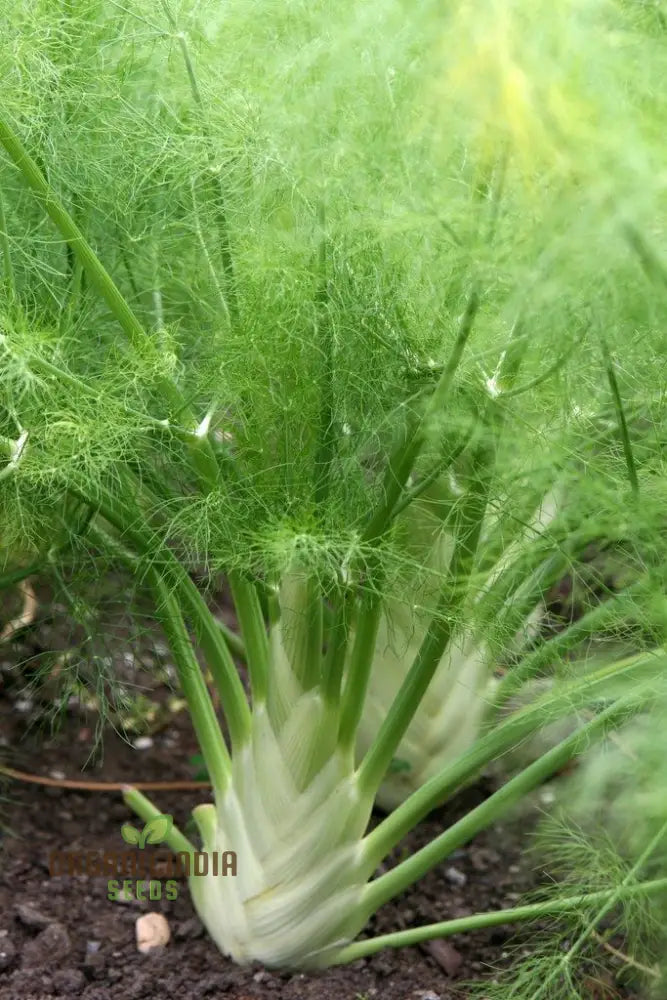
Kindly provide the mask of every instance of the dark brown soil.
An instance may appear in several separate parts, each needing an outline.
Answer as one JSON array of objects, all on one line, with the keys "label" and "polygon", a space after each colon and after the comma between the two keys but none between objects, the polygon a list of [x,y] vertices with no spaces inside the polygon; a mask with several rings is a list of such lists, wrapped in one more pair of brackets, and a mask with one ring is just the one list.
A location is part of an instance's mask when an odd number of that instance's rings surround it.
[{"label": "dark brown soil", "polygon": [[[366,996],[386,1000],[424,1000],[436,996],[444,1000],[464,996],[455,982],[480,976],[502,960],[509,928],[452,939],[438,961],[419,947],[389,952],[314,976],[276,974],[257,967],[239,969],[220,954],[204,932],[193,911],[184,881],[174,902],[120,903],[108,901],[106,877],[48,877],[49,851],[121,849],[120,824],[133,818],[117,794],[72,791],[13,783],[4,787],[0,857],[0,1000],[48,1000],[52,997],[83,997],[87,1000],[222,997],[239,1000],[308,998],[350,1000]],[[521,858],[525,842],[510,826],[482,835],[423,880],[418,887],[380,911],[370,931],[375,933],[515,904],[520,893],[531,884],[531,875]],[[86,775],[97,780],[164,780],[193,777],[188,761],[197,748],[186,716],[181,712],[156,736],[152,748],[138,751],[112,731],[106,734],[104,764],[87,768]],[[73,715],[58,736],[44,743],[42,732],[28,733],[14,702],[0,700],[0,734],[21,752],[12,754],[12,764],[44,775],[64,773],[78,778],[91,750],[92,730]],[[165,913],[173,936],[166,949],[144,956],[137,952],[134,939],[136,916],[150,909]],[[411,853],[443,829],[458,814],[480,801],[491,789],[482,783],[454,805],[431,816],[400,847]],[[161,808],[184,826],[190,810],[206,793],[152,793]]]},{"label": "dark brown soil", "polygon": [[[455,982],[478,977],[502,961],[509,928],[452,939],[438,963],[426,950],[412,948],[389,952],[314,976],[281,975],[258,968],[238,968],[222,956],[206,936],[193,911],[184,881],[174,902],[120,903],[108,901],[106,877],[49,877],[48,858],[51,849],[80,850],[122,849],[120,826],[132,818],[117,794],[80,792],[13,783],[5,786],[0,861],[0,1000],[48,1000],[52,997],[82,997],[88,1000],[226,997],[235,1000],[314,998],[321,1000],[354,1000],[364,996],[386,1000],[448,1000],[465,996]],[[479,837],[422,881],[418,887],[381,911],[370,930],[374,933],[515,904],[520,893],[531,884],[531,876],[521,857],[525,841],[509,826]],[[193,777],[187,760],[197,749],[185,716],[179,714],[148,750],[135,750],[112,732],[106,735],[104,765],[87,769],[87,776],[99,780],[164,780]],[[34,733],[23,742],[18,764],[43,775],[63,773],[76,778],[90,751],[90,729],[70,719],[67,728],[44,746]],[[136,916],[150,909],[162,911],[168,920],[173,938],[164,950],[144,956],[137,952],[134,939]],[[400,848],[411,853],[443,829],[460,812],[481,800],[490,789],[482,783],[455,805],[432,815]],[[203,798],[201,793],[152,793],[161,808],[185,826],[190,808]],[[0,732],[16,741],[24,728],[10,702],[0,702]]]},{"label": "dark brown soil", "polygon": [[[6,782],[0,786],[0,1000],[50,1000],[57,997],[81,997],[85,1000],[144,1000],[218,998],[242,1000],[461,1000],[467,996],[464,982],[493,976],[493,969],[507,965],[510,926],[468,935],[422,947],[385,951],[369,959],[314,975],[278,974],[259,967],[239,968],[219,953],[196,918],[183,881],[175,901],[118,903],[107,899],[107,878],[49,876],[48,859],[51,850],[123,850],[120,826],[133,818],[118,795]],[[186,712],[170,708],[151,730],[152,746],[139,750],[110,726],[105,733],[103,761],[95,737],[98,716],[94,706],[87,716],[80,701],[71,702],[59,731],[53,737],[39,724],[40,698],[28,700],[13,664],[41,649],[63,648],[47,631],[54,623],[48,619],[32,628],[32,653],[18,640],[0,648],[0,762],[44,776],[112,781],[193,779],[196,744]],[[366,930],[371,935],[513,905],[538,880],[525,855],[537,811],[534,807],[460,849],[410,891],[381,910]],[[485,779],[421,823],[399,848],[398,855],[412,854],[493,790],[492,779]],[[144,667],[129,666],[128,653],[120,651],[115,669],[129,686],[165,706],[169,695],[163,681],[170,673],[154,654],[138,656]],[[168,945],[145,956],[135,948],[135,921],[140,914],[151,909],[165,914],[172,934]],[[207,792],[153,793],[154,801],[184,829],[192,806],[206,799]],[[523,931],[521,951],[530,951],[530,934]]]}]

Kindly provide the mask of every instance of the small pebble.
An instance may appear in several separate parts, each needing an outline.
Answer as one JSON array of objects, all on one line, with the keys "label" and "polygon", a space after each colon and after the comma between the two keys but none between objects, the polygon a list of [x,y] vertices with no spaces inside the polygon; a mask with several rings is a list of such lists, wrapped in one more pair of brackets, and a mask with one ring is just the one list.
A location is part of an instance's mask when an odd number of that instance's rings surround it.
[{"label": "small pebble", "polygon": [[467,881],[467,876],[458,869],[453,866],[450,866],[445,869],[445,876],[449,882],[457,886],[462,887],[466,885]]},{"label": "small pebble", "polygon": [[54,918],[47,915],[29,903],[18,903],[15,907],[15,911],[18,918],[22,924],[27,927],[41,929],[45,928],[54,922]]},{"label": "small pebble", "polygon": [[[86,954],[84,958],[83,965],[87,978],[103,979],[106,974],[106,958],[103,952],[99,950],[100,942],[87,942],[86,949]],[[97,946],[95,950],[88,950],[91,944]]]},{"label": "small pebble", "polygon": [[141,736],[134,740],[133,745],[135,749],[140,750],[144,750],[149,749],[153,746],[154,742],[152,738],[148,736]]},{"label": "small pebble", "polygon": [[449,977],[455,977],[457,974],[463,962],[463,958],[456,948],[449,941],[442,939],[435,939],[435,940],[424,942],[421,947],[428,954],[436,961]]},{"label": "small pebble", "polygon": [[162,914],[153,912],[140,915],[137,919],[135,927],[137,950],[143,954],[147,954],[154,949],[165,946],[170,941],[170,931],[168,922]]},{"label": "small pebble", "polygon": [[15,947],[10,939],[4,936],[1,942],[0,940],[0,970],[8,969],[15,957],[16,953]]}]

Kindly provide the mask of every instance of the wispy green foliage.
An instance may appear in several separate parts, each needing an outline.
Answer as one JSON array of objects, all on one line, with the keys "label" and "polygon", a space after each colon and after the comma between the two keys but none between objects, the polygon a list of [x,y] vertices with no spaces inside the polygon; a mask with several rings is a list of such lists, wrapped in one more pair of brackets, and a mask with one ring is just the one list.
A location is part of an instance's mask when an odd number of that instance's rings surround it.
[{"label": "wispy green foliage", "polygon": [[[650,385],[659,385],[664,296],[650,287],[623,234],[624,219],[656,244],[654,209],[664,182],[644,133],[661,110],[649,87],[659,51],[642,26],[612,5],[591,2],[577,12],[567,3],[552,13],[547,34],[538,32],[537,15],[518,3],[470,11],[464,3],[447,14],[427,3],[417,14],[396,1],[371,8],[329,4],[173,5],[172,20],[185,35],[199,99],[194,98],[179,38],[161,3],[125,6],[88,0],[87,5],[9,4],[3,48],[2,103],[51,184],[84,230],[149,334],[144,351],[125,353],[110,319],[10,165],[2,168],[9,242],[21,307],[10,301],[3,327],[4,370],[19,397],[32,385],[31,444],[20,470],[22,513],[10,506],[4,522],[24,535],[42,487],[54,504],[57,470],[106,479],[119,457],[168,462],[167,475],[178,483],[180,447],[155,438],[142,416],[161,417],[149,393],[163,374],[175,377],[200,420],[214,406],[212,429],[234,435],[240,479],[199,502],[165,499],[168,523],[214,565],[259,564],[258,552],[282,552],[285,532],[318,536],[312,505],[314,433],[321,407],[322,346],[317,318],[319,208],[325,204],[330,255],[326,309],[333,349],[332,413],[337,470],[315,554],[349,547],[372,490],[361,459],[386,451],[398,404],[444,358],[471,280],[484,292],[472,349],[464,371],[474,408],[483,397],[519,314],[529,341],[518,389],[563,363],[510,409],[508,467],[538,448],[580,450],[590,436],[587,421],[608,393],[597,345],[600,330],[619,359],[618,381],[627,401],[641,402],[653,427],[660,414]],[[88,397],[42,372],[32,359],[47,361],[88,382]],[[231,322],[223,243],[232,239],[238,320]],[[589,58],[591,38],[600,29],[617,43]],[[613,507],[618,483],[613,466],[594,489],[608,489]],[[222,195],[229,234],[221,233],[218,201]],[[448,424],[461,419],[459,405],[445,416]]]},{"label": "wispy green foliage", "polygon": [[509,971],[499,972],[491,983],[470,985],[471,996],[492,1000],[585,1000],[598,986],[602,996],[615,996],[610,970],[612,964],[617,982],[626,982],[647,991],[641,995],[660,996],[664,982],[659,963],[664,947],[661,895],[642,891],[642,879],[664,870],[664,856],[667,825],[663,822],[646,841],[636,841],[637,855],[629,857],[620,853],[618,844],[600,827],[591,828],[590,817],[585,817],[587,829],[578,826],[567,809],[556,813],[542,824],[534,850],[542,869],[547,865],[550,882],[533,896],[535,900],[555,906],[574,892],[589,893],[589,901],[582,899],[579,905],[545,920],[543,916],[535,930],[516,942],[516,961]]},{"label": "wispy green foliage", "polygon": [[[227,911],[211,886],[192,885],[196,901],[224,951],[281,964],[322,964],[389,897],[557,767],[646,696],[640,680],[662,663],[660,650],[590,672],[600,714],[522,773],[419,857],[366,886],[380,858],[428,808],[546,720],[589,704],[587,649],[553,696],[495,726],[362,841],[374,795],[449,643],[465,630],[511,661],[516,633],[525,675],[569,673],[562,660],[582,647],[565,639],[548,646],[525,625],[532,608],[589,544],[600,538],[629,554],[632,586],[603,627],[620,632],[650,608],[640,646],[650,649],[664,640],[664,621],[651,596],[664,585],[666,338],[664,108],[658,89],[666,68],[659,6],[609,0],[563,3],[547,13],[525,0],[441,3],[232,0],[228,2],[1,0],[0,111],[3,283],[0,323],[0,515],[8,566],[30,559],[97,564],[98,553],[127,566],[150,593],[173,652],[216,793],[217,808],[202,806],[196,815],[207,850],[222,836],[236,838],[253,860]],[[428,610],[424,637],[358,768],[352,746],[388,594],[408,623]],[[252,695],[249,705],[229,651],[187,571],[202,566],[227,572],[241,627]],[[407,529],[417,496],[428,501],[441,527],[453,536],[451,561],[432,566]],[[231,743],[225,743],[194,654],[200,646],[222,698]],[[543,533],[531,529],[535,507],[553,490],[558,508]],[[135,794],[131,805],[148,821],[156,809]],[[333,825],[325,809],[329,799],[343,802]],[[287,854],[272,855],[269,830]],[[489,569],[511,556],[490,582]],[[284,913],[298,913],[285,932]]]}]

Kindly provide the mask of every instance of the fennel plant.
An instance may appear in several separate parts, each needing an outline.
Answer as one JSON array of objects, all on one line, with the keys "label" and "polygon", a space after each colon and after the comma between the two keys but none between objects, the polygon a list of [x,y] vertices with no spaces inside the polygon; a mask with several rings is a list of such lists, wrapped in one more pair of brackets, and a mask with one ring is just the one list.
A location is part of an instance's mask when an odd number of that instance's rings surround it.
[{"label": "fennel plant", "polygon": [[[548,588],[548,583],[566,566],[566,559],[554,558],[519,614],[516,627],[522,632],[513,636],[503,629],[510,642],[493,642],[488,622],[475,629],[475,609],[469,607],[461,618],[469,625],[452,633],[432,680],[413,717],[376,798],[378,805],[390,810],[473,744],[480,731],[489,703],[493,702],[498,684],[495,670],[511,653],[512,647],[527,641],[540,616],[539,598]],[[410,503],[397,527],[404,539],[405,550],[414,562],[412,579],[399,578],[400,586],[396,595],[387,594],[375,644],[375,652],[357,738],[358,750],[362,757],[370,746],[422,642],[438,601],[440,581],[452,556],[453,539],[436,512],[451,505],[452,493],[439,482]],[[507,565],[519,556],[522,544],[529,548],[556,513],[554,498],[547,495],[536,511],[532,522],[500,542],[500,548],[476,574],[467,600],[480,602]],[[492,550],[493,530],[499,531],[499,524],[486,525],[479,542]],[[500,611],[506,611],[516,592],[511,592]],[[406,605],[404,594],[411,594],[412,608]]]},{"label": "fennel plant", "polygon": [[[651,84],[639,74],[625,95],[622,142],[617,141],[618,60],[648,52],[645,73],[662,59],[622,5],[553,14],[553,37],[545,38],[527,4],[506,15],[490,1],[473,26],[463,2],[446,15],[393,0],[371,5],[233,3],[198,5],[32,2],[6,6],[0,91],[3,287],[0,505],[7,545],[27,554],[23,569],[116,560],[150,596],[172,654],[213,788],[213,799],[193,811],[204,851],[235,850],[237,878],[190,877],[193,904],[220,949],[237,961],[307,969],[347,961],[381,948],[549,912],[549,904],[481,915],[355,943],[372,914],[616,725],[646,706],[665,662],[662,632],[656,628],[631,655],[587,657],[585,643],[600,630],[621,630],[662,584],[660,519],[665,510],[659,443],[664,400],[654,384],[663,336],[665,268],[653,229],[665,179],[655,170],[654,136],[634,112],[651,101]],[[535,609],[570,562],[600,534],[647,552],[637,584],[552,637],[530,628]],[[425,848],[382,874],[374,874],[402,837],[434,806],[531,735],[567,715],[573,730]],[[229,578],[240,635],[221,631],[190,571],[204,566]],[[553,683],[520,710],[499,713],[514,692],[545,670]],[[159,810],[131,787],[125,801],[146,822]],[[398,807],[369,832],[368,823],[377,797]],[[601,31],[627,43],[588,59]],[[407,762],[413,781],[394,795],[391,776]],[[217,716],[197,655],[212,675],[223,712]],[[188,853],[196,846],[174,827],[167,843]],[[627,892],[663,892],[666,879],[656,877]],[[434,740],[422,744],[420,711],[433,722]],[[563,910],[583,905],[577,893],[555,904]],[[508,670],[493,690],[487,686],[496,665]],[[464,40],[455,53],[444,41],[453,31]],[[405,761],[406,739],[423,758]],[[569,101],[575,128],[562,128]],[[488,59],[495,36],[507,43]]]}]

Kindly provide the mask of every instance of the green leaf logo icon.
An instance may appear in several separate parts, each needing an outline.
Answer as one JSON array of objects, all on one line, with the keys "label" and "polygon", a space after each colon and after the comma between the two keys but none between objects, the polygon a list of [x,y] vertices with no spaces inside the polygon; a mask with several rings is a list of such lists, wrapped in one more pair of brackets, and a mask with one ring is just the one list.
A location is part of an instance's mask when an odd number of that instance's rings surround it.
[{"label": "green leaf logo icon", "polygon": [[168,837],[173,825],[173,817],[169,814],[158,814],[148,821],[141,831],[128,822],[121,827],[121,836],[126,843],[143,848],[148,844],[158,844],[165,841]]},{"label": "green leaf logo icon", "polygon": [[168,836],[173,824],[173,819],[171,815],[167,814],[160,814],[149,821],[145,826],[142,832],[140,845],[143,847],[147,844],[157,844],[163,842]]},{"label": "green leaf logo icon", "polygon": [[141,836],[140,831],[130,824],[126,822],[121,828],[121,836],[126,843],[133,845],[139,844]]}]

